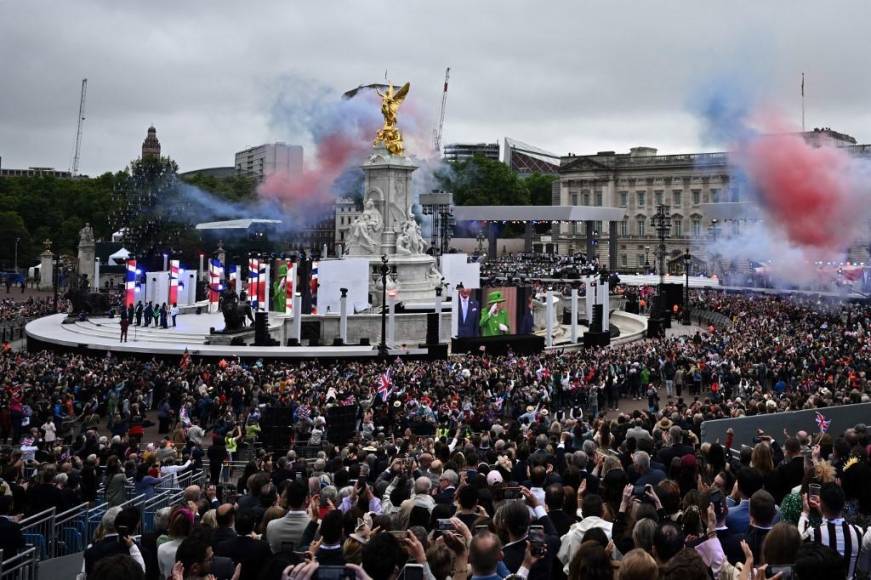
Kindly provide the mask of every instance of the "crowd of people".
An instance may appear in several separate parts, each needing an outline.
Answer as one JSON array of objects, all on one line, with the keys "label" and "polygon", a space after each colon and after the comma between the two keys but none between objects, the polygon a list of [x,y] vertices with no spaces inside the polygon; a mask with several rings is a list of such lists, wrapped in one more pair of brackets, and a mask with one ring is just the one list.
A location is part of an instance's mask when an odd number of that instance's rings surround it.
[{"label": "crowd of people", "polygon": [[[570,578],[574,579],[711,578],[865,578],[871,568],[871,494],[868,488],[870,431],[861,423],[842,432],[759,433],[753,446],[740,448],[731,441],[702,441],[701,425],[705,420],[868,402],[869,309],[865,305],[768,296],[700,292],[693,295],[694,307],[721,313],[733,323],[689,336],[647,339],[605,349],[498,357],[484,353],[441,361],[270,362],[121,359],[46,352],[6,354],[0,358],[0,425],[2,485],[0,521],[105,498],[110,506],[121,506],[130,477],[137,494],[153,495],[161,477],[206,468],[210,484],[185,490],[185,502],[157,513],[156,528],[134,541],[140,523],[137,509],[109,508],[84,560],[86,578],[203,578],[347,578]],[[266,449],[260,424],[267,409],[288,408],[292,425],[286,445]],[[353,437],[339,442],[326,416],[336,406],[355,408]],[[0,526],[0,545],[6,558],[24,544],[14,525]],[[226,461],[245,459],[245,470],[227,480]]]},{"label": "crowd of people", "polygon": [[529,279],[576,278],[583,274],[595,272],[598,263],[589,263],[583,254],[566,255],[517,253],[487,259],[481,266],[481,279],[497,279],[520,278]]},{"label": "crowd of people", "polygon": [[16,300],[7,298],[0,299],[0,325],[13,324],[19,324],[31,319],[55,312],[53,298],[49,297],[45,298],[37,298],[31,297],[24,300]]}]

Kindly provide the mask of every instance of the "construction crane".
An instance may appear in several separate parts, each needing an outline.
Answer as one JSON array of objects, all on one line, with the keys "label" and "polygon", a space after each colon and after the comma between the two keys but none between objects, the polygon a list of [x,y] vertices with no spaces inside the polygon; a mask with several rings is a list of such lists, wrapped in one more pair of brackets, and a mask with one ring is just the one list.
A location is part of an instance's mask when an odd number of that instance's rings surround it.
[{"label": "construction crane", "polygon": [[73,159],[71,171],[72,176],[76,176],[78,173],[83,130],[83,125],[85,118],[85,112],[87,85],[87,78],[82,79],[80,102],[77,125],[76,139]]},{"label": "construction crane", "polygon": [[440,115],[438,127],[433,131],[434,137],[433,145],[436,152],[441,152],[441,143],[442,133],[445,116],[446,103],[447,97],[449,76],[450,74],[450,67],[447,67],[446,70],[443,90]]}]

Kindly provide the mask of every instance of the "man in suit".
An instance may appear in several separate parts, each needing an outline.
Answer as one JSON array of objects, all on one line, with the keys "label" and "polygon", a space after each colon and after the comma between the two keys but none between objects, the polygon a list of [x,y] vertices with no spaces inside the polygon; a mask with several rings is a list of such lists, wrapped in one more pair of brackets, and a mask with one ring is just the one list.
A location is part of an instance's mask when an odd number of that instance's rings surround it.
[{"label": "man in suit", "polygon": [[458,314],[459,318],[458,325],[458,337],[470,337],[479,336],[480,332],[479,327],[479,323],[480,307],[479,302],[471,297],[471,290],[467,288],[462,288],[459,292],[459,297]]},{"label": "man in suit", "polygon": [[241,573],[240,580],[257,580],[264,565],[271,559],[272,555],[269,545],[266,541],[257,538],[254,533],[255,521],[251,514],[241,513],[236,517],[235,524],[237,535],[229,539],[219,542],[215,542],[215,555],[231,558],[235,564],[241,564]]},{"label": "man in suit", "polygon": [[216,518],[218,526],[213,535],[212,542],[216,546],[222,542],[235,538],[237,533],[234,527],[236,512],[235,508],[233,504],[222,504],[216,510]]},{"label": "man in suit", "polygon": [[545,490],[545,501],[549,517],[553,524],[558,536],[561,537],[567,533],[575,520],[563,510],[564,500],[564,490],[562,484],[556,483],[548,486]]},{"label": "man in suit", "polygon": [[25,545],[24,539],[18,522],[12,517],[13,499],[12,495],[0,495],[0,548],[2,551],[4,559],[10,558],[16,555]]},{"label": "man in suit", "polygon": [[804,474],[804,459],[799,440],[793,436],[786,439],[784,446],[785,454],[784,461],[776,468],[775,489],[769,490],[772,494],[778,504],[782,501],[785,496],[796,486],[801,484]]},{"label": "man in suit", "polygon": [[[532,493],[524,489],[526,503],[515,501],[507,502],[499,508],[497,520],[501,519],[509,540],[503,547],[504,563],[512,573],[516,573],[524,562],[526,556],[528,540],[528,533],[530,525],[541,525],[544,531],[546,547],[546,553],[529,571],[528,580],[550,580],[552,576],[554,560],[559,549],[559,538],[552,522],[541,505]],[[530,518],[530,509],[534,510],[535,518]]]},{"label": "man in suit", "polygon": [[743,467],[738,472],[737,476],[736,487],[739,497],[732,500],[738,500],[738,503],[729,508],[729,512],[726,518],[726,525],[730,533],[734,535],[744,534],[748,531],[750,524],[750,499],[758,490],[762,489],[764,481],[762,475],[755,469],[748,467]]},{"label": "man in suit", "polygon": [[287,486],[283,494],[288,510],[284,517],[269,522],[266,531],[266,538],[273,554],[292,550],[301,550],[306,548],[300,545],[303,534],[310,521],[309,515],[306,509],[309,503],[308,490],[305,484],[300,481],[291,481]]}]

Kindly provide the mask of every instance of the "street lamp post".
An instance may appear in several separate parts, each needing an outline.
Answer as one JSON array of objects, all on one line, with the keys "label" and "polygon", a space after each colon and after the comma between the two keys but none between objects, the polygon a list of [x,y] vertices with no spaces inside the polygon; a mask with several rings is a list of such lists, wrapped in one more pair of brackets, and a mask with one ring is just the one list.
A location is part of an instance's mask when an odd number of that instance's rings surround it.
[{"label": "street lamp post", "polygon": [[645,253],[645,274],[648,274],[650,269],[649,256],[649,254],[650,246],[646,246],[644,247]]},{"label": "street lamp post", "polygon": [[691,323],[689,303],[689,272],[691,261],[691,256],[688,247],[683,256],[685,275],[684,302],[682,316],[682,324],[686,326],[690,325]]},{"label": "street lamp post", "polygon": [[387,277],[390,272],[390,268],[388,264],[388,259],[386,255],[382,255],[379,270],[382,285],[381,292],[382,296],[381,323],[381,337],[378,348],[379,356],[388,357],[388,348],[386,340],[387,306]]},{"label": "street lamp post", "polygon": [[59,268],[59,258],[58,254],[53,254],[52,258],[53,264],[53,280],[54,302],[54,311],[57,312],[58,308],[60,275]]},{"label": "street lamp post", "polygon": [[18,246],[21,239],[20,237],[16,237],[15,241],[14,252],[14,270],[17,275],[18,273]]}]

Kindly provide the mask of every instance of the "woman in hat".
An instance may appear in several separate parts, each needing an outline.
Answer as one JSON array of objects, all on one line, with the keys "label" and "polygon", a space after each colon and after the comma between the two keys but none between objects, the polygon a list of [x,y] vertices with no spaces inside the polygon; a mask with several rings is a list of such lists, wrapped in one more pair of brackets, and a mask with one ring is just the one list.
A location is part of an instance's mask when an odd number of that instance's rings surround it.
[{"label": "woman in hat", "polygon": [[508,333],[509,331],[507,314],[502,305],[505,301],[501,291],[491,291],[488,295],[488,303],[487,307],[480,315],[481,336],[495,336]]}]

